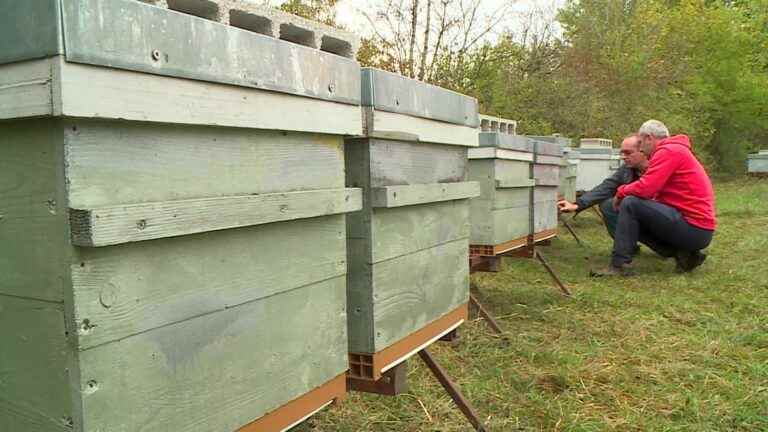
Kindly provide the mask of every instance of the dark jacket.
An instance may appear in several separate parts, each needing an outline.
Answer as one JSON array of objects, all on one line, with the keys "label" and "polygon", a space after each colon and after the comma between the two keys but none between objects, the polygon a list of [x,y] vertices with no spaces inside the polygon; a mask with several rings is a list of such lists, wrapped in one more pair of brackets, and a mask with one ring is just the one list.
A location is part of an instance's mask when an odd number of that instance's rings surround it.
[{"label": "dark jacket", "polygon": [[637,170],[622,164],[612,176],[607,178],[600,184],[577,199],[576,203],[579,207],[578,211],[582,211],[594,205],[599,204],[605,200],[615,196],[619,187],[634,182],[640,178],[640,174]]}]

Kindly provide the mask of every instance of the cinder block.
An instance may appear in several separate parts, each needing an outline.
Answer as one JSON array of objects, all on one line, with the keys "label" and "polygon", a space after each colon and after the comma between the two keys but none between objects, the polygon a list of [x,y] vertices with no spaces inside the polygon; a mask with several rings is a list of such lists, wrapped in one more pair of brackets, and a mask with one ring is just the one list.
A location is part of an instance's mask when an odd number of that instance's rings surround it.
[{"label": "cinder block", "polygon": [[483,115],[479,115],[480,121],[480,128],[482,132],[497,132],[503,134],[516,135],[517,121],[513,120],[504,119],[487,115]]}]

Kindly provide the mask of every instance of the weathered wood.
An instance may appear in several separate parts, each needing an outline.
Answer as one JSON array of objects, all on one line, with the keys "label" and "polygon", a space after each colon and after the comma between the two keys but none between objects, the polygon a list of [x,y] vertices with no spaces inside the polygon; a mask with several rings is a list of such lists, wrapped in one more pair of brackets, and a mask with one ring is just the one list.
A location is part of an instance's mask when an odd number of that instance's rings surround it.
[{"label": "weathered wood", "polygon": [[520,188],[534,187],[536,183],[536,180],[532,179],[526,179],[522,180],[496,180],[496,189]]},{"label": "weathered wood", "polygon": [[223,310],[345,274],[346,268],[344,217],[340,215],[278,223],[233,230],[104,248],[80,250],[79,261],[72,266],[73,291],[76,298],[74,320],[78,328],[78,347],[85,349],[205,314]]},{"label": "weathered wood", "polygon": [[359,106],[338,103],[262,90],[112,69],[61,62],[61,93],[63,116],[140,121],[293,131],[345,135],[360,135],[362,131]]},{"label": "weathered wood", "polygon": [[472,147],[477,147],[477,129],[472,127],[457,125],[400,114],[383,111],[374,111],[369,108],[364,110],[366,117],[366,126],[365,135],[374,138],[402,140],[406,139],[421,142]]},{"label": "weathered wood", "polygon": [[63,304],[0,295],[0,381],[0,431],[34,432],[71,431],[72,407],[67,370],[67,359],[68,347],[65,334]]},{"label": "weathered wood", "polygon": [[457,200],[412,207],[403,207],[388,209],[375,209],[372,216],[370,236],[371,250],[368,263],[377,263],[467,237],[469,236],[469,200]]},{"label": "weathered wood", "polygon": [[352,347],[353,352],[375,352],[405,337],[425,325],[468,301],[469,286],[468,255],[469,244],[466,238],[376,264],[372,265],[372,286],[374,297],[373,314],[376,325],[375,343],[372,351]]},{"label": "weathered wood", "polygon": [[389,186],[371,189],[371,205],[374,207],[382,207],[387,208],[407,206],[431,203],[443,201],[458,200],[476,197],[480,194],[478,182],[461,182],[459,183],[444,183],[409,185],[397,186]]},{"label": "weathered wood", "polygon": [[370,187],[378,187],[398,185],[460,182],[465,180],[467,169],[467,149],[461,147],[449,145],[440,145],[390,140],[371,139],[362,141],[368,163],[363,167],[369,171]]},{"label": "weathered wood", "polygon": [[34,1],[0,0],[0,8],[3,12],[0,16],[0,64],[40,58],[63,53],[63,46],[61,38],[60,4],[59,0],[38,0]]},{"label": "weathered wood", "polygon": [[73,244],[80,246],[98,247],[237,228],[248,226],[331,215],[356,211],[362,208],[361,189],[347,188],[226,197],[186,200],[86,209],[70,209],[70,215]]},{"label": "weathered wood", "polygon": [[484,147],[480,148],[475,148],[469,149],[469,159],[496,159],[505,160],[528,161],[533,161],[534,156],[532,153],[520,151],[497,148],[489,147]]},{"label": "weathered wood", "polygon": [[32,61],[0,66],[0,119],[9,119],[44,116],[53,114],[52,71],[52,64],[48,61]]},{"label": "weathered wood", "polygon": [[233,431],[343,373],[347,367],[344,297],[344,278],[340,277],[215,313],[205,315],[81,352],[80,357],[80,383],[84,418],[76,421],[84,430],[117,432],[182,430],[192,432]]},{"label": "weathered wood", "polygon": [[20,122],[3,124],[0,134],[0,293],[23,297],[62,302],[68,281],[69,253],[68,223],[63,161],[63,140],[60,122],[53,120],[27,120]]},{"label": "weathered wood", "polygon": [[236,195],[264,194],[312,189],[332,189],[344,187],[342,138],[301,133],[286,133],[238,129],[89,121],[85,120],[68,120],[66,129],[67,163],[70,207],[82,209],[129,204]]}]

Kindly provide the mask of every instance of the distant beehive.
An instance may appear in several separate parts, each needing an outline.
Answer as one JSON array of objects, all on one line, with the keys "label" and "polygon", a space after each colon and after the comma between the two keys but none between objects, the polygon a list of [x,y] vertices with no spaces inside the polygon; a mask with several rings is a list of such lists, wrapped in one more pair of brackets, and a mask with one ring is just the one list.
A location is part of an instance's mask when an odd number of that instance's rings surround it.
[{"label": "distant beehive", "polygon": [[768,150],[762,150],[757,153],[751,154],[748,156],[747,165],[747,169],[749,174],[762,176],[768,175]]},{"label": "distant beehive", "polygon": [[619,169],[622,163],[621,157],[619,149],[613,149],[612,152],[610,161],[609,170],[611,175]]},{"label": "distant beehive", "polygon": [[592,189],[612,174],[611,170],[613,154],[612,141],[607,139],[582,139],[579,151],[581,159],[577,181],[577,190],[582,191],[588,191]]},{"label": "distant beehive", "polygon": [[[345,215],[362,207],[360,190],[345,188],[343,135],[361,135],[359,65],[352,59],[130,0],[55,0],[22,2],[1,0],[0,10],[0,119],[5,120],[0,143],[0,275],[0,431],[150,432],[183,431],[281,431],[345,393],[347,360]],[[212,1],[167,1],[168,6],[215,5]]]},{"label": "distant beehive", "polygon": [[365,137],[347,140],[347,185],[363,189],[364,210],[348,218],[349,256],[349,309],[350,375],[359,379],[376,379],[427,344],[456,327],[466,319],[469,288],[468,250],[469,224],[469,198],[478,195],[478,184],[467,181],[467,147],[477,145],[477,103],[475,99],[387,72],[364,68],[362,77],[365,126]]},{"label": "distant beehive", "polygon": [[469,149],[469,179],[480,183],[481,196],[471,200],[471,235],[470,242],[473,255],[492,256],[527,245],[532,233],[531,223],[533,191],[535,181],[532,177],[532,164],[534,159],[533,142],[527,137],[498,132],[481,132],[479,136],[479,148]]}]

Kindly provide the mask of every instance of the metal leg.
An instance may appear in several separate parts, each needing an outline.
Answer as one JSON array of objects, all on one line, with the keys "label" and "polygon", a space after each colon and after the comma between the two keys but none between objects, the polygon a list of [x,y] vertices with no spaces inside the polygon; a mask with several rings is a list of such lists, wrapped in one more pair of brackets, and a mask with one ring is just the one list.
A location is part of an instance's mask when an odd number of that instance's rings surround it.
[{"label": "metal leg", "polygon": [[581,247],[585,247],[585,246],[578,236],[573,228],[568,221],[564,218],[560,218],[561,221],[566,228],[569,232],[574,238]]},{"label": "metal leg", "polygon": [[491,329],[497,334],[503,337],[503,331],[495,319],[483,306],[477,299],[473,294],[470,294],[470,304],[474,306],[478,311],[479,315],[483,318]]},{"label": "metal leg", "polygon": [[534,256],[538,259],[548,272],[558,286],[565,296],[569,297],[573,294],[570,291],[563,283],[546,260],[545,258],[538,250],[534,250]]},{"label": "metal leg", "polygon": [[475,429],[477,432],[484,432],[487,430],[471,405],[464,397],[457,386],[451,381],[442,367],[436,362],[426,348],[418,352],[420,357],[440,383]]}]

